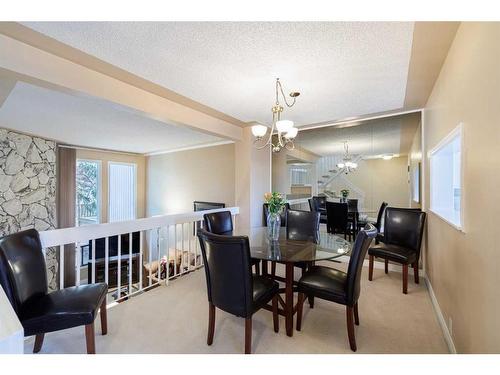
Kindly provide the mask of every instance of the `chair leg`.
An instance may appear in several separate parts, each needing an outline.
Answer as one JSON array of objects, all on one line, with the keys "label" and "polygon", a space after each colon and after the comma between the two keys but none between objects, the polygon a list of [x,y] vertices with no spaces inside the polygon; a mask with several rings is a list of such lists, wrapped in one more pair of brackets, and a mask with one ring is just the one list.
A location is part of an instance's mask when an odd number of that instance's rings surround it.
[{"label": "chair leg", "polygon": [[106,335],[107,333],[107,315],[106,296],[103,301],[100,308],[101,328],[102,335]]},{"label": "chair leg", "polygon": [[256,264],[255,265],[255,271],[256,275],[260,275],[260,262]]},{"label": "chair leg", "polygon": [[354,305],[353,309],[354,311],[354,319],[355,325],[358,325],[358,327],[360,323],[359,322],[358,304],[358,302],[357,301]]},{"label": "chair leg", "polygon": [[418,262],[416,262],[413,264],[414,272],[414,282],[417,284],[419,284],[419,273]]},{"label": "chair leg", "polygon": [[34,346],[33,353],[38,353],[41,349],[43,344],[44,336],[46,334],[42,333],[36,335],[35,340]]},{"label": "chair leg", "polygon": [[370,255],[369,258],[369,272],[368,277],[369,281],[372,281],[373,277],[374,260],[374,256],[372,255]]},{"label": "chair leg", "polygon": [[86,340],[87,354],[94,354],[96,353],[95,346],[95,338],[94,323],[90,323],[90,324],[85,325],[85,332]]},{"label": "chair leg", "polygon": [[357,350],[355,338],[354,325],[354,308],[352,307],[346,306],[346,312],[347,324],[348,336],[351,350],[355,352]]},{"label": "chair leg", "polygon": [[274,277],[276,274],[276,262],[271,262],[271,275]]},{"label": "chair leg", "polygon": [[407,294],[408,284],[408,264],[403,264],[403,293],[406,294]]},{"label": "chair leg", "polygon": [[209,317],[208,330],[207,341],[207,345],[212,345],[214,336],[215,324],[215,314],[216,312],[215,307],[216,306],[211,303],[209,303]]},{"label": "chair leg", "polygon": [[388,274],[388,268],[389,262],[386,258],[385,260],[385,274]]},{"label": "chair leg", "polygon": [[272,300],[273,320],[274,330],[277,334],[279,331],[279,323],[278,304],[278,295],[275,295]]},{"label": "chair leg", "polygon": [[303,306],[305,299],[305,294],[303,293],[298,293],[297,311],[297,315],[296,330],[299,331],[301,330],[302,317],[303,311]]},{"label": "chair leg", "polygon": [[251,354],[252,333],[252,317],[248,318],[246,318],[245,323],[245,354]]}]

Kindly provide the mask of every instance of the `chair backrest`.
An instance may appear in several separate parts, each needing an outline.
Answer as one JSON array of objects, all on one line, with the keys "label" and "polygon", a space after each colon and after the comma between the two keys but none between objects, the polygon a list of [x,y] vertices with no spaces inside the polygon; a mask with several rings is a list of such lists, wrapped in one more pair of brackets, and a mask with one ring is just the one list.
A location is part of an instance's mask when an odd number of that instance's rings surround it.
[{"label": "chair backrest", "polygon": [[352,306],[358,299],[360,294],[360,281],[364,260],[373,238],[375,238],[377,234],[377,230],[373,224],[367,224],[364,229],[359,232],[354,243],[349,262],[347,273],[346,295],[348,305]]},{"label": "chair backrest", "polygon": [[5,236],[0,239],[0,282],[6,293],[15,311],[18,312],[22,305],[31,299],[48,293],[45,260],[38,232],[34,229],[30,229]]},{"label": "chair backrest", "polygon": [[381,230],[383,216],[385,212],[385,210],[388,204],[387,202],[382,202],[378,212],[376,224],[375,225],[378,231],[380,232]]},{"label": "chair backrest", "polygon": [[203,215],[204,219],[205,229],[209,232],[214,234],[231,236],[233,232],[233,225],[231,213],[230,211],[223,211],[221,212],[211,213]]},{"label": "chair backrest", "polygon": [[[284,209],[282,211],[280,215],[281,228],[282,227],[286,227],[287,219],[287,211],[290,210],[290,206],[289,203],[285,203]],[[267,216],[269,211],[268,210],[268,205],[269,204],[265,203],[263,205],[263,212],[264,218],[263,223],[264,221],[264,226],[267,226]]]},{"label": "chair backrest", "polygon": [[335,231],[336,230],[345,231],[347,227],[348,223],[348,207],[347,203],[328,202],[326,203],[327,211],[327,227]]},{"label": "chair backrest", "polygon": [[217,307],[229,313],[245,318],[251,316],[253,303],[253,287],[252,280],[250,251],[248,237],[244,236],[223,236],[210,233],[203,229],[200,229],[197,234],[199,240],[204,263],[204,267],[206,276],[208,300]]},{"label": "chair backrest", "polygon": [[358,199],[348,199],[347,202],[348,208],[350,211],[357,212],[358,210]]},{"label": "chair backrest", "polygon": [[310,199],[309,203],[311,212],[312,211],[318,211],[321,209],[326,209],[327,196],[314,196]]},{"label": "chair backrest", "polygon": [[401,246],[407,248],[416,252],[419,258],[426,215],[426,213],[419,210],[404,208],[399,208],[389,207],[385,210],[384,243]]},{"label": "chair backrest", "polygon": [[289,210],[287,217],[287,225],[286,230],[287,238],[291,240],[304,241],[312,241],[318,244],[319,238],[320,212],[314,212],[294,210]]}]

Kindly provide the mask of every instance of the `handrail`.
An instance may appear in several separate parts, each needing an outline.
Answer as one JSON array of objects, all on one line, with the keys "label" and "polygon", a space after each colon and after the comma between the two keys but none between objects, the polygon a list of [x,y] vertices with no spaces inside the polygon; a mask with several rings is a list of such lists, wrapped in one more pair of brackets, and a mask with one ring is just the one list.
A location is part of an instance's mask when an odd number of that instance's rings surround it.
[{"label": "handrail", "polygon": [[203,220],[203,214],[225,211],[230,211],[233,216],[239,214],[239,207],[229,207],[202,211],[161,215],[154,216],[147,218],[125,221],[101,224],[91,224],[83,226],[50,230],[40,232],[41,243],[44,248],[68,244],[78,242],[87,242],[93,239],[113,236],[121,234],[150,229],[189,222]]}]

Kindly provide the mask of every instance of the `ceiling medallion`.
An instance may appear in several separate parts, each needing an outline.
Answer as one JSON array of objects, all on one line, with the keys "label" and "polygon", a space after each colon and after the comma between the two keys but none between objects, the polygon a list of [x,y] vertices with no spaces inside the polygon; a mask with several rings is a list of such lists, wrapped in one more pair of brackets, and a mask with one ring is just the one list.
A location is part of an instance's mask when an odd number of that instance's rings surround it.
[{"label": "ceiling medallion", "polygon": [[[280,119],[284,108],[280,103],[279,98],[280,92],[286,106],[290,108],[295,104],[297,97],[301,94],[298,92],[292,92],[288,95],[294,100],[289,104],[283,90],[280,80],[277,77],[275,86],[276,96],[276,100],[275,105],[271,108],[273,115],[272,127],[267,140],[264,144],[259,144],[267,133],[268,127],[263,125],[256,125],[252,126],[252,132],[255,137],[254,146],[258,149],[262,149],[267,146],[270,146],[273,152],[278,152],[283,148],[290,150],[294,149],[294,144],[293,142],[298,133],[298,129],[294,125],[293,121]],[[276,129],[277,132],[276,143],[273,143],[273,135]]]}]

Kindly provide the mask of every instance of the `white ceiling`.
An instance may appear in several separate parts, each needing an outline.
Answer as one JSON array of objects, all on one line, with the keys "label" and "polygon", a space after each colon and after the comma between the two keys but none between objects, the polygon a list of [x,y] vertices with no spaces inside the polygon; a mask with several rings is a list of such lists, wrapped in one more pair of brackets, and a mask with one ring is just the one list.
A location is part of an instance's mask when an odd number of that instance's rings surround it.
[{"label": "white ceiling", "polygon": [[309,130],[301,131],[297,139],[296,144],[310,151],[323,156],[334,155],[340,155],[344,153],[344,147],[343,142],[348,140],[349,152],[354,155],[361,155],[366,158],[380,156],[384,154],[408,154],[412,139],[419,124],[419,113],[416,114],[404,115],[368,121],[353,126],[339,127],[326,127]]},{"label": "white ceiling", "polygon": [[22,82],[17,82],[15,87],[0,108],[0,126],[5,127],[71,144],[82,146],[140,153],[147,153],[181,148],[217,142],[220,138],[150,119],[132,111],[125,107],[103,100],[89,97],[75,96],[35,86]]},{"label": "white ceiling", "polygon": [[284,23],[214,22],[210,23],[188,22],[45,22],[41,23],[24,23],[29,27],[126,70],[243,121],[270,122],[270,108],[274,101],[274,78],[280,77],[287,93],[300,90],[301,94],[294,108],[285,110],[285,117],[295,121],[299,125],[340,119],[402,108],[404,103],[414,24],[410,22],[376,22]]}]

